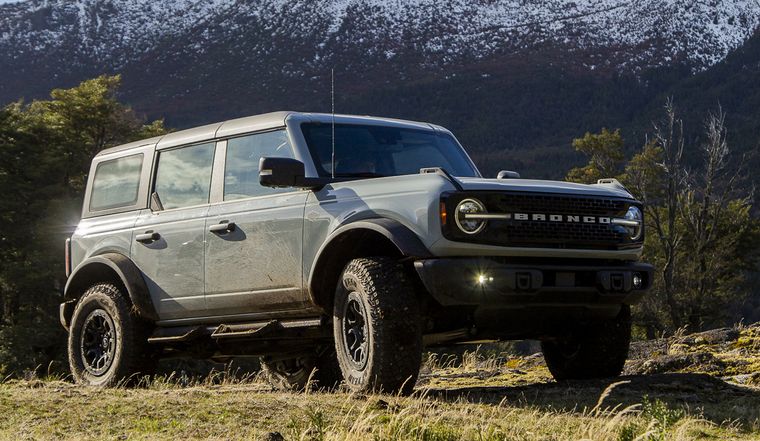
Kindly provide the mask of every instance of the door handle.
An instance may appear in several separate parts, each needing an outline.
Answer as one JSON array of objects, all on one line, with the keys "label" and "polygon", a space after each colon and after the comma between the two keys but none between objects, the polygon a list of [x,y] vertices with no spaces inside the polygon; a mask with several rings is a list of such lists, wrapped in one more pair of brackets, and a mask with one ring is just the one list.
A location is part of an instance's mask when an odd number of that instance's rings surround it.
[{"label": "door handle", "polygon": [[141,234],[136,235],[135,239],[137,242],[146,243],[151,243],[157,241],[161,238],[160,234],[156,232],[148,231],[147,233]]},{"label": "door handle", "polygon": [[223,221],[221,223],[214,225],[209,228],[209,231],[218,234],[222,235],[227,234],[234,231],[237,225],[233,222]]}]

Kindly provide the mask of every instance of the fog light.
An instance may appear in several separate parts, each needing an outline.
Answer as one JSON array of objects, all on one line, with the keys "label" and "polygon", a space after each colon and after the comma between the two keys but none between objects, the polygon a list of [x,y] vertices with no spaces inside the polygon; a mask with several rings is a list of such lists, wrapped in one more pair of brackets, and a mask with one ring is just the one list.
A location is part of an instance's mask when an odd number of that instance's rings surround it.
[{"label": "fog light", "polygon": [[634,273],[633,276],[632,280],[633,286],[635,289],[641,289],[643,285],[643,279],[639,273]]},{"label": "fog light", "polygon": [[484,285],[489,282],[491,282],[493,281],[493,277],[488,276],[484,274],[480,274],[477,278],[477,283],[480,285]]}]

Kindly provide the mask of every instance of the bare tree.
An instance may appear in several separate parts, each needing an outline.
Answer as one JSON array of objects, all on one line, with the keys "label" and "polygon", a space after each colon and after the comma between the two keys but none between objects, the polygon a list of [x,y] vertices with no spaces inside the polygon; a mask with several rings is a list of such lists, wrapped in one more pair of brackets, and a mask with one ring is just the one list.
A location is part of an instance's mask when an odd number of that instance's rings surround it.
[{"label": "bare tree", "polygon": [[[705,120],[705,142],[688,150],[691,158],[699,157],[704,161],[691,171],[687,170],[683,122],[678,118],[672,99],[665,103],[663,121],[653,124],[653,132],[640,151],[627,162],[624,173],[618,177],[645,206],[646,231],[644,253],[646,259],[655,264],[657,271],[651,296],[647,296],[639,307],[648,336],[653,337],[660,332],[679,328],[686,324],[695,328],[722,323],[728,318],[729,310],[739,308],[747,298],[748,271],[756,271],[760,255],[760,223],[752,211],[753,193],[744,182],[746,157],[736,164],[726,139],[725,114],[720,110]],[[591,149],[583,152],[591,157],[589,165],[581,170],[589,170],[600,161],[591,155]],[[609,155],[612,149],[598,150]]]},{"label": "bare tree", "polygon": [[[687,182],[681,206],[682,216],[690,241],[690,259],[693,263],[693,271],[685,288],[692,291],[689,316],[689,323],[696,328],[700,326],[708,296],[712,295],[716,285],[716,277],[723,273],[725,264],[731,264],[734,260],[724,254],[736,248],[738,243],[753,226],[734,215],[735,210],[748,209],[751,205],[753,191],[749,191],[739,194],[738,184],[744,172],[745,157],[735,167],[729,167],[730,149],[726,140],[725,115],[720,108],[717,113],[709,115],[705,123],[706,140],[701,147],[704,163],[698,173],[687,175]],[[729,212],[732,201],[734,212]]]},{"label": "bare tree", "polygon": [[671,328],[679,328],[686,324],[700,329],[706,321],[719,322],[727,307],[741,302],[747,291],[743,288],[744,270],[755,264],[757,251],[747,244],[757,241],[757,223],[751,216],[752,192],[743,185],[745,157],[738,165],[731,162],[731,152],[726,139],[725,115],[722,111],[709,115],[705,122],[705,140],[695,154],[700,153],[703,161],[698,167],[688,172],[684,159],[685,142],[682,122],[677,117],[671,100],[666,103],[663,123],[655,124],[653,137],[628,164],[623,179],[645,205],[647,234],[645,253],[657,265],[658,273],[654,292],[660,295],[644,303],[648,335],[665,329],[662,315],[665,310]]},{"label": "bare tree", "polygon": [[653,227],[665,262],[659,272],[663,283],[663,293],[669,309],[669,314],[675,328],[681,327],[681,316],[679,304],[676,298],[676,290],[675,271],[678,264],[678,258],[683,239],[683,233],[678,227],[678,217],[681,197],[686,186],[686,175],[684,171],[683,160],[684,145],[683,122],[676,117],[676,111],[671,98],[665,103],[665,118],[662,123],[654,125],[654,141],[661,148],[663,162],[658,165],[662,168],[663,183],[662,192],[655,192],[654,196],[660,200],[645,201],[650,221],[650,227]]}]

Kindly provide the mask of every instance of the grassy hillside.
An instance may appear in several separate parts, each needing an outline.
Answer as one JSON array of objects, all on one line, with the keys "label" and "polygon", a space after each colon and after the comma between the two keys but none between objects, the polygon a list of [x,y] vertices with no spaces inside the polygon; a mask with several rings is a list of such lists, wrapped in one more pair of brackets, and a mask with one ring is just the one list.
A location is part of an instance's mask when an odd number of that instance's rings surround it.
[{"label": "grassy hillside", "polygon": [[274,392],[258,378],[236,379],[228,375],[213,376],[191,384],[175,377],[158,379],[141,388],[103,390],[78,387],[61,380],[5,381],[0,388],[0,439],[210,439],[313,440],[331,439],[504,440],[556,440],[579,439],[610,440],[741,440],[760,439],[760,324],[634,344],[625,376],[617,379],[556,383],[551,380],[539,354],[521,356],[492,347],[458,355],[430,354],[413,397],[351,395],[344,392],[300,394]]}]

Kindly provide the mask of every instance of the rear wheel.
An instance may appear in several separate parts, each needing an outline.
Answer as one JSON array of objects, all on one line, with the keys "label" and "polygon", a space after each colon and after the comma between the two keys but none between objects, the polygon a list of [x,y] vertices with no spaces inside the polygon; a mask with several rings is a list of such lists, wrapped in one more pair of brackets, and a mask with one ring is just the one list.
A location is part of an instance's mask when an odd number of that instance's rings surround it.
[{"label": "rear wheel", "polygon": [[422,345],[419,304],[414,288],[401,264],[392,259],[384,257],[353,259],[344,269],[336,289],[333,313],[333,328],[338,362],[347,385],[351,390],[359,392],[393,392],[412,393],[421,365]]},{"label": "rear wheel", "polygon": [[631,325],[630,306],[624,305],[616,318],[587,325],[573,330],[563,337],[542,342],[541,346],[548,369],[556,380],[587,379],[611,377],[617,376],[622,372],[628,353],[631,336]]},{"label": "rear wheel", "polygon": [[81,384],[97,386],[111,386],[135,380],[141,375],[148,375],[154,372],[157,361],[155,350],[149,346],[147,339],[152,329],[152,325],[138,317],[132,311],[131,305],[119,288],[112,284],[103,283],[92,286],[83,294],[74,311],[68,340],[68,354],[71,371],[76,382]]}]

